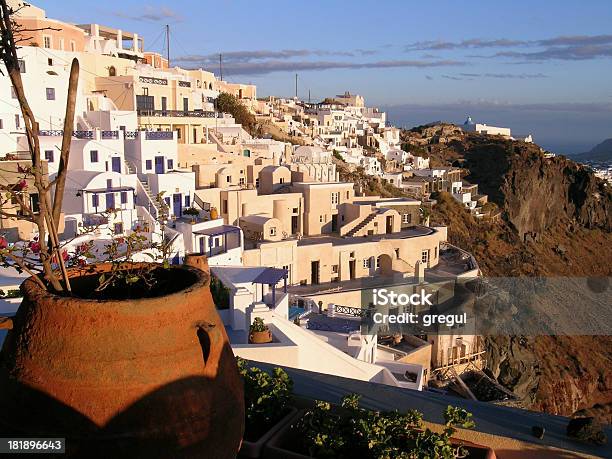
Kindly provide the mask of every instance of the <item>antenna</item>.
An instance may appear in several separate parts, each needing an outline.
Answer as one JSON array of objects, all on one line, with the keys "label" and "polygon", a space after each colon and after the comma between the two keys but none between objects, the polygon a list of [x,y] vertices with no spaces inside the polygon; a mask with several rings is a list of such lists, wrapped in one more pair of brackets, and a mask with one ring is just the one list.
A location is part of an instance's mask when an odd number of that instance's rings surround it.
[{"label": "antenna", "polygon": [[297,100],[298,96],[298,75],[296,72],[295,77],[295,97]]},{"label": "antenna", "polygon": [[311,101],[311,92],[309,88],[308,93],[308,102],[310,105]]},{"label": "antenna", "polygon": [[168,68],[170,68],[170,26],[168,25],[166,25],[166,29],[167,49],[167,54]]},{"label": "antenna", "polygon": [[219,57],[219,62],[220,76],[220,80],[223,81],[223,76],[222,59],[222,55],[220,52]]}]

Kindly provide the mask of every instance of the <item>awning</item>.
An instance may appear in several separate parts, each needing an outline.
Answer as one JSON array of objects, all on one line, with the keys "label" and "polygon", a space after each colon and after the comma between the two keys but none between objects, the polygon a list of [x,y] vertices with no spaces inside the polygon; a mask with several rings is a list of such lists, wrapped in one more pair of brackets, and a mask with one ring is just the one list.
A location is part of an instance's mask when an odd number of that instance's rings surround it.
[{"label": "awning", "polygon": [[282,279],[286,279],[289,272],[285,269],[276,268],[268,267],[256,277],[253,281],[253,283],[265,284],[270,285],[274,285]]}]

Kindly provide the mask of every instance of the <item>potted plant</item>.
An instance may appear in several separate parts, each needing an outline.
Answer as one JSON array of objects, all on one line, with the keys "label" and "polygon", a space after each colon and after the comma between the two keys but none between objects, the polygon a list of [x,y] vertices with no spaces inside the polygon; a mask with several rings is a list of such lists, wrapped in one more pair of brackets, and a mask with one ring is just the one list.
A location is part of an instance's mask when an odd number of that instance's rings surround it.
[{"label": "potted plant", "polygon": [[211,207],[210,210],[210,218],[211,220],[215,220],[215,219],[219,218],[219,216],[218,211],[216,207]]},{"label": "potted plant", "polygon": [[264,322],[262,318],[256,317],[253,322],[250,326],[249,333],[249,342],[253,344],[263,344],[272,342],[272,336],[271,332],[268,327]]},{"label": "potted plant", "polygon": [[470,428],[474,425],[471,419],[471,414],[460,408],[448,406],[444,414],[446,422],[442,432],[435,432],[423,426],[422,414],[415,410],[404,413],[371,411],[358,407],[359,396],[354,394],[343,397],[341,407],[333,407],[330,403],[317,401],[312,409],[303,411],[296,421],[277,432],[265,446],[265,457],[303,459],[312,457],[321,458],[346,457],[364,458],[399,457],[424,457],[450,459],[464,457],[488,459],[495,459],[493,451],[488,448],[456,441],[452,437],[457,427]]},{"label": "potted plant", "polygon": [[256,367],[249,367],[247,360],[238,358],[238,368],[244,384],[245,410],[245,428],[244,437],[239,455],[241,457],[255,458],[260,457],[264,445],[274,433],[290,422],[297,412],[297,408],[291,407],[293,382],[282,368],[275,368],[270,374]]},{"label": "potted plant", "polygon": [[197,220],[198,215],[199,217],[199,210],[193,207],[189,207],[183,211],[183,214],[186,215],[191,216],[191,223],[194,224]]},{"label": "potted plant", "polygon": [[[152,235],[136,231],[126,235],[111,237],[104,248],[95,249],[96,229],[82,228],[91,241],[70,247],[59,239],[58,231],[72,136],[79,65],[76,59],[72,63],[59,169],[52,181],[48,179],[41,155],[38,124],[25,96],[16,49],[21,30],[13,19],[14,11],[5,0],[0,0],[0,54],[21,108],[30,158],[29,163],[15,163],[13,179],[0,183],[0,218],[26,221],[36,227],[39,236],[29,241],[10,241],[0,237],[0,266],[31,275],[20,287],[24,297],[0,351],[0,432],[13,437],[65,437],[68,456],[87,457],[93,450],[98,457],[165,457],[190,456],[230,458],[238,451],[244,424],[244,403],[242,386],[224,327],[208,289],[209,274],[194,267],[168,264],[171,242],[164,233],[163,211],[160,242],[153,242]],[[33,208],[32,191],[38,195],[38,206]],[[149,263],[137,261],[148,256]]]}]

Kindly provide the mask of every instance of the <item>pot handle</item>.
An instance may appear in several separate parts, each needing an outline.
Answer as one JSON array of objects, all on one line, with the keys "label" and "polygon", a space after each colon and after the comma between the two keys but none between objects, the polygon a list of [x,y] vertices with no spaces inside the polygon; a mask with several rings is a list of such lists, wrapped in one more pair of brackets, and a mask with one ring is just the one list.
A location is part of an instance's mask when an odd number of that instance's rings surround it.
[{"label": "pot handle", "polygon": [[13,322],[12,318],[4,316],[0,316],[0,330],[4,329],[9,330],[13,328]]},{"label": "pot handle", "polygon": [[223,344],[223,337],[215,324],[203,321],[196,323],[196,331],[202,352],[204,366],[206,366],[212,348],[224,345]]}]

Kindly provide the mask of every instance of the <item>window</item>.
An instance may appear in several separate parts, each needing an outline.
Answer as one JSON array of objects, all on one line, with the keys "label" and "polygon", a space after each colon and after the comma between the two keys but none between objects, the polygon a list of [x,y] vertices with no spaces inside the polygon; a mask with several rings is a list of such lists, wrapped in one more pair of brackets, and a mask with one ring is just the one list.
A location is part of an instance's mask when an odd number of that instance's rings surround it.
[{"label": "window", "polygon": [[142,89],[144,97],[145,96],[149,96],[149,92],[148,87],[143,87]]},{"label": "window", "polygon": [[363,260],[363,268],[365,269],[369,269],[371,265],[370,258],[367,258]]},{"label": "window", "polygon": [[340,193],[338,192],[332,192],[331,195],[331,203],[332,205],[336,205],[339,203],[339,199]]},{"label": "window", "polygon": [[149,96],[145,94],[146,95],[137,95],[136,98],[137,106],[137,110],[142,111],[153,111],[154,109],[154,98],[153,96]]},{"label": "window", "polygon": [[282,184],[284,183],[284,178],[280,178],[279,183]]},{"label": "window", "polygon": [[400,249],[398,248],[395,249],[395,254],[398,259],[400,258]]},{"label": "window", "polygon": [[324,216],[322,215],[320,215],[320,223],[323,223],[324,221]]},{"label": "window", "polygon": [[16,128],[20,128],[20,115],[16,114],[15,117],[15,124]]},{"label": "window", "polygon": [[70,43],[70,48],[72,52],[75,52],[76,50],[76,42],[73,40],[71,40]]},{"label": "window", "polygon": [[0,129],[3,129],[3,121],[4,120],[0,119]]},{"label": "window", "polygon": [[231,183],[231,176],[227,176],[226,178],[226,182],[229,183]]},{"label": "window", "polygon": [[93,194],[92,197],[92,205],[95,209],[96,208],[99,206],[99,196],[97,194]]},{"label": "window", "polygon": [[429,260],[429,250],[422,250],[421,261],[423,263],[427,264]]},{"label": "window", "polygon": [[378,257],[376,257],[375,265],[375,269],[379,269],[380,268],[380,264],[381,258],[379,255]]},{"label": "window", "polygon": [[12,85],[11,88],[11,96],[13,99],[17,99],[17,94],[15,89]]},{"label": "window", "polygon": [[96,150],[91,150],[90,153],[90,161],[93,163],[97,163],[98,161],[98,151]]},{"label": "window", "polygon": [[276,234],[276,227],[270,227],[270,234],[271,236],[275,236]]},{"label": "window", "polygon": [[339,266],[336,264],[337,265],[332,265],[332,273],[337,274],[339,270]]},{"label": "window", "polygon": [[39,202],[39,197],[38,193],[33,193],[29,195],[30,199],[30,209],[31,209],[33,213],[37,213],[40,211]]},{"label": "window", "polygon": [[24,60],[23,59],[19,59],[18,62],[20,73],[26,73],[26,65]]},{"label": "window", "polygon": [[152,160],[146,160],[146,170],[151,170],[152,168]]},{"label": "window", "polygon": [[187,194],[184,198],[185,207],[190,207],[190,196],[188,195]]},{"label": "window", "polygon": [[47,35],[43,36],[43,44],[44,48],[51,48],[52,42],[51,37]]},{"label": "window", "polygon": [[434,258],[435,260],[438,256],[438,249],[437,245],[434,249]]},{"label": "window", "polygon": [[228,202],[226,199],[222,201],[222,212],[223,214],[227,214],[228,210]]},{"label": "window", "polygon": [[244,185],[245,183],[245,179],[244,177],[240,177],[239,179],[239,183],[240,185]]},{"label": "window", "polygon": [[54,154],[53,150],[46,150],[45,153],[45,159],[49,162],[53,162],[54,160]]},{"label": "window", "polygon": [[126,191],[122,191],[121,194],[121,204],[127,204],[128,202],[128,193]]},{"label": "window", "polygon": [[113,186],[112,179],[107,179],[106,182],[106,187],[107,189],[111,189]]},{"label": "window", "polygon": [[46,96],[47,100],[55,100],[55,89],[53,88],[46,88]]},{"label": "window", "polygon": [[52,58],[48,58],[48,64],[49,66],[53,66],[53,60]]},{"label": "window", "polygon": [[258,177],[255,182],[255,187],[258,188],[259,188],[259,184],[260,182]]},{"label": "window", "polygon": [[168,159],[167,161],[168,169],[171,170],[173,169],[173,161],[172,159]]},{"label": "window", "polygon": [[109,76],[112,77],[116,76],[116,68],[114,66],[110,66],[108,70]]},{"label": "window", "polygon": [[60,38],[59,43],[59,49],[63,51],[65,46],[64,45],[65,41],[64,43],[64,38]]},{"label": "window", "polygon": [[402,215],[402,222],[406,224],[410,224],[411,223],[411,219],[412,215],[408,213]]}]

